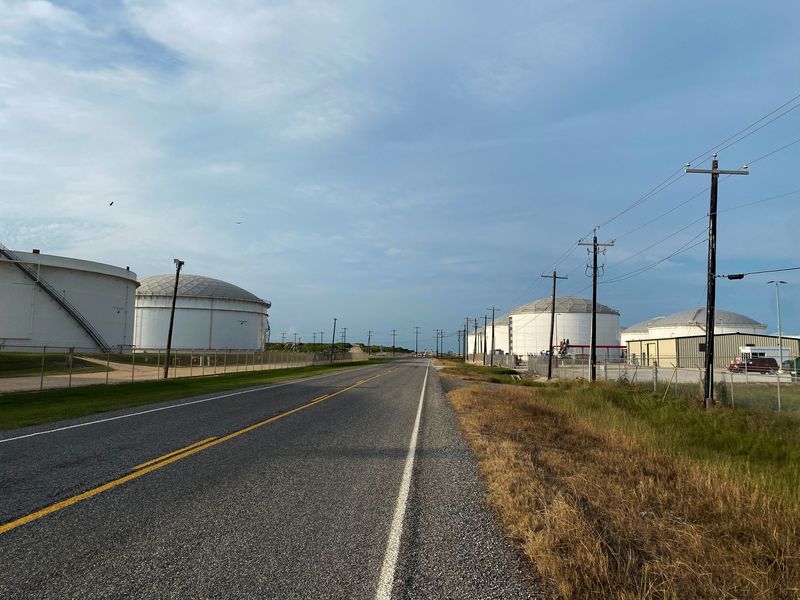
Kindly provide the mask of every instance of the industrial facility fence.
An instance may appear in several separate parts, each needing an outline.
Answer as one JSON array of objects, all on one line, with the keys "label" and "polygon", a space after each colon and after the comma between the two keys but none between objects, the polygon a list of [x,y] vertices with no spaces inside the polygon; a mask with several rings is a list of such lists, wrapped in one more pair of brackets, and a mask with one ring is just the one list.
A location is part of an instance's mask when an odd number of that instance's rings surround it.
[{"label": "industrial facility fence", "polygon": [[[800,373],[796,365],[800,365],[800,358],[785,356],[783,368],[776,371],[759,368],[756,372],[745,367],[715,368],[714,373],[716,403],[736,408],[778,411],[800,411]],[[654,360],[649,365],[627,364],[621,360],[607,361],[599,356],[596,366],[596,379],[603,381],[615,381],[633,385],[640,385],[666,398],[703,398],[704,369],[697,367],[680,367],[668,362],[660,364]],[[563,379],[590,379],[589,358],[553,357],[552,377]],[[548,357],[531,355],[523,358],[517,357],[515,364],[539,376],[546,376],[548,368]],[[725,357],[724,364],[733,364],[737,357]],[[506,359],[500,366],[509,366]]]},{"label": "industrial facility fence", "polygon": [[[98,384],[106,384],[163,379],[166,353],[163,349],[126,347],[110,352],[98,352],[96,348],[32,346],[9,345],[2,343],[0,347],[0,392],[38,390]],[[349,362],[362,359],[349,352],[314,352],[289,349],[258,350],[225,348],[221,349],[175,349],[170,352],[169,378],[208,376],[242,372],[301,367],[322,364]]]}]

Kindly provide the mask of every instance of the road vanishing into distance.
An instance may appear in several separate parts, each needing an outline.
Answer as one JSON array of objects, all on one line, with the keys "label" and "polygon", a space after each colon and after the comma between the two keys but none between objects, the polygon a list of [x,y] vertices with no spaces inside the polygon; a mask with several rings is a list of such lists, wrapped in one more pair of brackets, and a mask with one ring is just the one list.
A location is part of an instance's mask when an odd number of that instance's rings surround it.
[{"label": "road vanishing into distance", "polygon": [[525,565],[498,528],[494,515],[483,505],[484,491],[473,456],[460,433],[457,418],[446,399],[440,378],[426,359],[347,369],[301,380],[153,405],[0,433],[0,598],[471,598],[536,598],[536,588]]}]

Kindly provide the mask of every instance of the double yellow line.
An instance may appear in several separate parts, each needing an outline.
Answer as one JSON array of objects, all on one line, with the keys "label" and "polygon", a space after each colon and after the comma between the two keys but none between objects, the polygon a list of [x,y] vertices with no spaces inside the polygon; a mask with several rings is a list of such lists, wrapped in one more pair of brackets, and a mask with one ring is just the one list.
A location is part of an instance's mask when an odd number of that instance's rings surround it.
[{"label": "double yellow line", "polygon": [[7,523],[0,525],[0,535],[16,528],[115,488],[128,482],[173,463],[233,439],[239,436],[279,420],[360,386],[370,381],[394,371],[396,367],[371,377],[358,381],[354,384],[332,393],[317,397],[307,403],[253,424],[222,437],[213,437],[197,442],[133,467],[132,472],[128,474],[82,493],[56,503]]}]

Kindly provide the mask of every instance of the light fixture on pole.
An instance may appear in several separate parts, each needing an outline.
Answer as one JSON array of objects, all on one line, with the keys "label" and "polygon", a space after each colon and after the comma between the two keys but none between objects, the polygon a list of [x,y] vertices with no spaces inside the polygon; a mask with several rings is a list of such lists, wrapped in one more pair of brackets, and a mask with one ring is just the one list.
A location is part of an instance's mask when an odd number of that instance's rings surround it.
[{"label": "light fixture on pole", "polygon": [[176,267],[176,271],[169,324],[168,331],[166,350],[164,369],[164,378],[167,379],[168,377],[173,329],[177,294],[181,269],[185,262],[176,258],[174,261]]}]

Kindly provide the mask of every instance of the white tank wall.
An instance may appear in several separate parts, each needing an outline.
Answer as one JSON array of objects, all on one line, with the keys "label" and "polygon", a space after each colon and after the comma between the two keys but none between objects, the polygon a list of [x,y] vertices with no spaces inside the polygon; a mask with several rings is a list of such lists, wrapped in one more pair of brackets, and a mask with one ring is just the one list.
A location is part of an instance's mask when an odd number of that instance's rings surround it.
[{"label": "white tank wall", "polygon": [[[705,335],[705,329],[697,325],[686,324],[688,325],[680,325],[661,327],[655,326],[646,331],[640,332],[622,332],[621,338],[623,345],[630,341],[653,339],[661,339],[702,335]],[[730,324],[716,325],[714,329],[716,334],[737,333],[762,334],[767,330],[765,326],[756,325],[752,324]]]},{"label": "white tank wall", "polygon": [[[504,353],[508,353],[509,341],[508,336],[509,328],[505,325],[495,325],[495,350]],[[481,327],[477,333],[477,353],[483,353],[484,332]],[[486,333],[486,350],[487,354],[491,353],[492,345],[492,328],[489,326]],[[468,333],[468,353],[472,354],[476,337],[474,330]]]},{"label": "white tank wall", "polygon": [[[172,347],[176,349],[250,349],[257,350],[263,348],[266,329],[267,307],[253,302],[223,299],[179,297],[177,299],[172,341]],[[134,342],[138,348],[166,348],[172,298],[161,296],[137,296],[136,301],[136,315]]]},{"label": "white tank wall", "polygon": [[[549,349],[550,313],[547,313],[525,313],[511,314],[511,320],[513,336],[513,350],[515,355],[539,354]],[[569,339],[571,345],[589,345],[591,341],[591,313],[556,313],[553,339],[556,346],[564,339]],[[601,313],[596,315],[597,321],[597,346],[620,346],[619,315]],[[609,349],[608,356],[617,359],[621,354],[621,349]],[[598,356],[605,356],[605,349],[598,349]],[[589,353],[587,348],[583,353]]]},{"label": "white tank wall", "polygon": [[[130,346],[133,336],[135,290],[137,286],[136,274],[129,270],[94,262],[56,256],[14,251],[19,257],[49,283],[88,320],[110,346]],[[0,261],[0,340],[8,350],[15,346],[43,346],[63,348],[73,347],[88,350],[99,349],[94,341],[76,321],[54,300],[12,262],[2,257]]]}]

